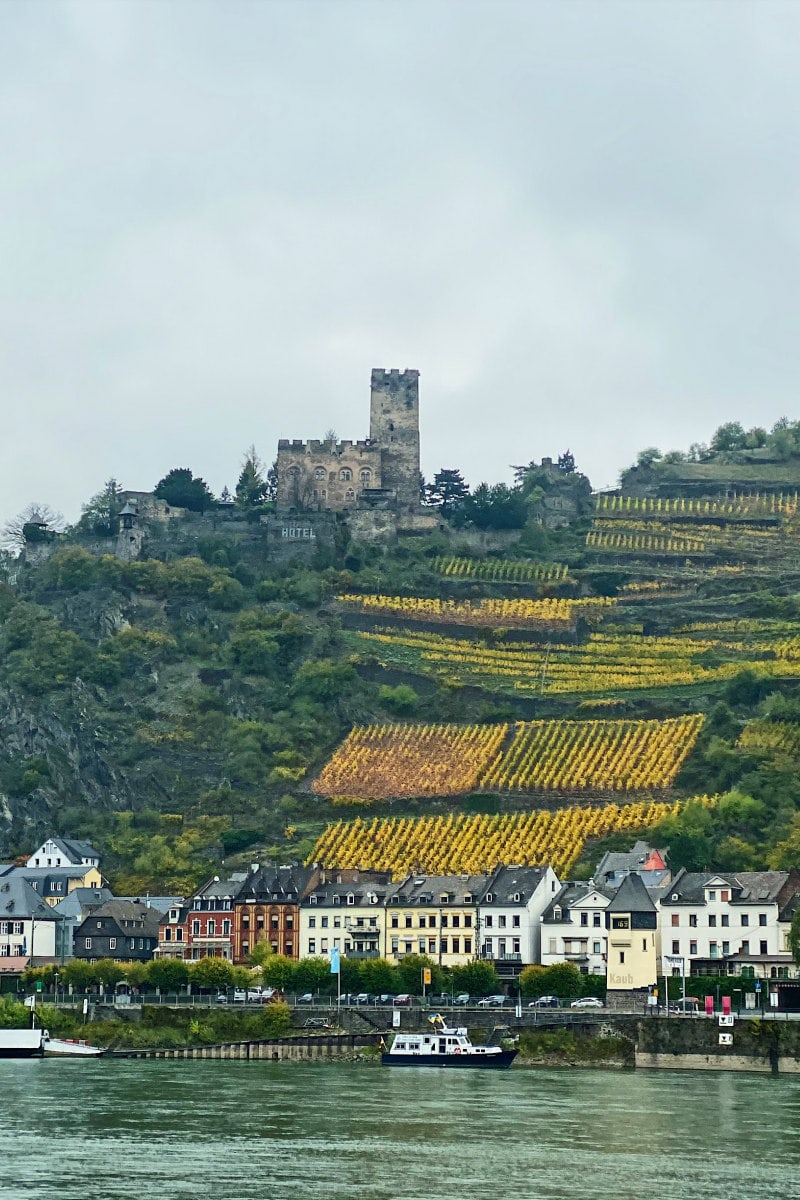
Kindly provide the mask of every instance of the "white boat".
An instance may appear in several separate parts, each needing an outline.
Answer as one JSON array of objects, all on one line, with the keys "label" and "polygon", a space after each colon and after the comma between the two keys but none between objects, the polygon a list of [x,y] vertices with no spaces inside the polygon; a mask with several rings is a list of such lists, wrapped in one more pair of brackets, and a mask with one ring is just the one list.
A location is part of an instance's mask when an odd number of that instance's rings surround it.
[{"label": "white boat", "polygon": [[37,1027],[32,1029],[0,1029],[0,1058],[15,1057],[35,1057],[43,1055],[43,1031]]},{"label": "white boat", "polygon": [[83,1040],[63,1039],[51,1037],[47,1030],[42,1030],[42,1051],[45,1056],[97,1057],[105,1053],[105,1049],[94,1046]]},{"label": "white boat", "polygon": [[415,1033],[396,1032],[390,1047],[382,1053],[381,1060],[384,1066],[422,1066],[454,1068],[487,1068],[502,1069],[510,1067],[518,1052],[515,1045],[473,1045],[465,1027],[448,1028],[440,1015],[429,1018],[432,1028],[429,1032]]}]

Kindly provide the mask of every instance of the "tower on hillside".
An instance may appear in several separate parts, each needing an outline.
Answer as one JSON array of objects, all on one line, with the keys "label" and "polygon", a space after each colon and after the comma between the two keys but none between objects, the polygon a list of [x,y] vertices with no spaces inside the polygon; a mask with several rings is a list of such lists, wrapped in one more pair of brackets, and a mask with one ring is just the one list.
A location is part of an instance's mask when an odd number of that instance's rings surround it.
[{"label": "tower on hillside", "polygon": [[370,439],[380,445],[382,462],[382,487],[395,490],[399,507],[416,509],[419,503],[420,445],[419,420],[419,370],[385,370],[376,368],[371,371]]}]

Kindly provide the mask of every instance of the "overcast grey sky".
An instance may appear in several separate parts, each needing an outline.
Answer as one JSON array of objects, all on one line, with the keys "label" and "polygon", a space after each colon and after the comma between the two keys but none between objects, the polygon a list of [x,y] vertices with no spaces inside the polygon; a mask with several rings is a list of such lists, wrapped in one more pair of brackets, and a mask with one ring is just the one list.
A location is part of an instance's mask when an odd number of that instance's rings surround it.
[{"label": "overcast grey sky", "polygon": [[182,0],[0,0],[0,522],[39,499],[76,519],[81,505],[113,473],[127,488],[150,489],[172,466],[191,466],[217,491],[235,484],[243,451],[252,441],[270,462],[278,436],[366,436],[372,366],[420,369],[424,472],[459,465],[470,483],[510,479],[509,465],[570,447],[595,486],[609,486],[642,447],[684,448],[729,419],[770,425],[783,414],[798,418],[798,286],[800,259],[800,3],[457,0]]}]

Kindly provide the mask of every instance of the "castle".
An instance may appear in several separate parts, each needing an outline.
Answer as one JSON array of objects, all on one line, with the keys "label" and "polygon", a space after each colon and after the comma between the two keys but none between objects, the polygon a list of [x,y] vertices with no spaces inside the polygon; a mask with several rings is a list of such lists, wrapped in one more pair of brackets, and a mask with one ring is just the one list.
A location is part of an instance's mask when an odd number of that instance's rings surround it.
[{"label": "castle", "polygon": [[345,513],[356,526],[374,524],[378,513],[388,514],[381,523],[402,531],[433,529],[437,523],[436,515],[420,508],[419,371],[384,370],[375,368],[371,372],[370,437],[361,441],[279,440],[277,460],[277,510],[279,514],[327,512]]}]

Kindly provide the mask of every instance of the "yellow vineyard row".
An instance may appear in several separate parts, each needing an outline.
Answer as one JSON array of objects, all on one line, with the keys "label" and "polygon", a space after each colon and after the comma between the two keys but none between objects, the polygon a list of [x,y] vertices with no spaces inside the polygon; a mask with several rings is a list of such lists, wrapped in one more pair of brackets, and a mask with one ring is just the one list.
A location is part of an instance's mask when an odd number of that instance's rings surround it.
[{"label": "yellow vineyard row", "polygon": [[496,791],[589,792],[636,792],[669,787],[696,740],[704,719],[700,714],[659,721],[606,720],[518,722],[506,750],[507,725],[385,725],[354,728],[323,769],[311,788],[318,794],[359,798],[365,800],[456,795],[482,787]]},{"label": "yellow vineyard row", "polygon": [[[549,865],[562,877],[567,876],[578,860],[588,839],[646,829],[679,812],[681,804],[644,801],[620,806],[613,804],[602,807],[569,807],[558,810],[498,815],[454,815],[419,818],[378,818],[329,823],[308,859],[334,867],[389,871],[398,880],[411,870],[431,874],[474,874],[491,871],[500,864]],[[713,805],[713,798],[699,797],[703,805]]]},{"label": "yellow vineyard row", "polygon": [[459,601],[437,598],[347,594],[336,597],[343,606],[362,612],[395,616],[411,620],[493,627],[540,627],[554,630],[572,628],[578,616],[586,617],[612,606],[616,601],[608,597],[581,599],[554,598],[538,599],[486,599],[475,601]]},{"label": "yellow vineyard row", "polygon": [[448,578],[463,578],[484,581],[517,583],[532,582],[557,582],[566,579],[569,569],[563,564],[520,560],[478,559],[451,557],[439,557],[434,560],[433,567],[436,572]]}]

